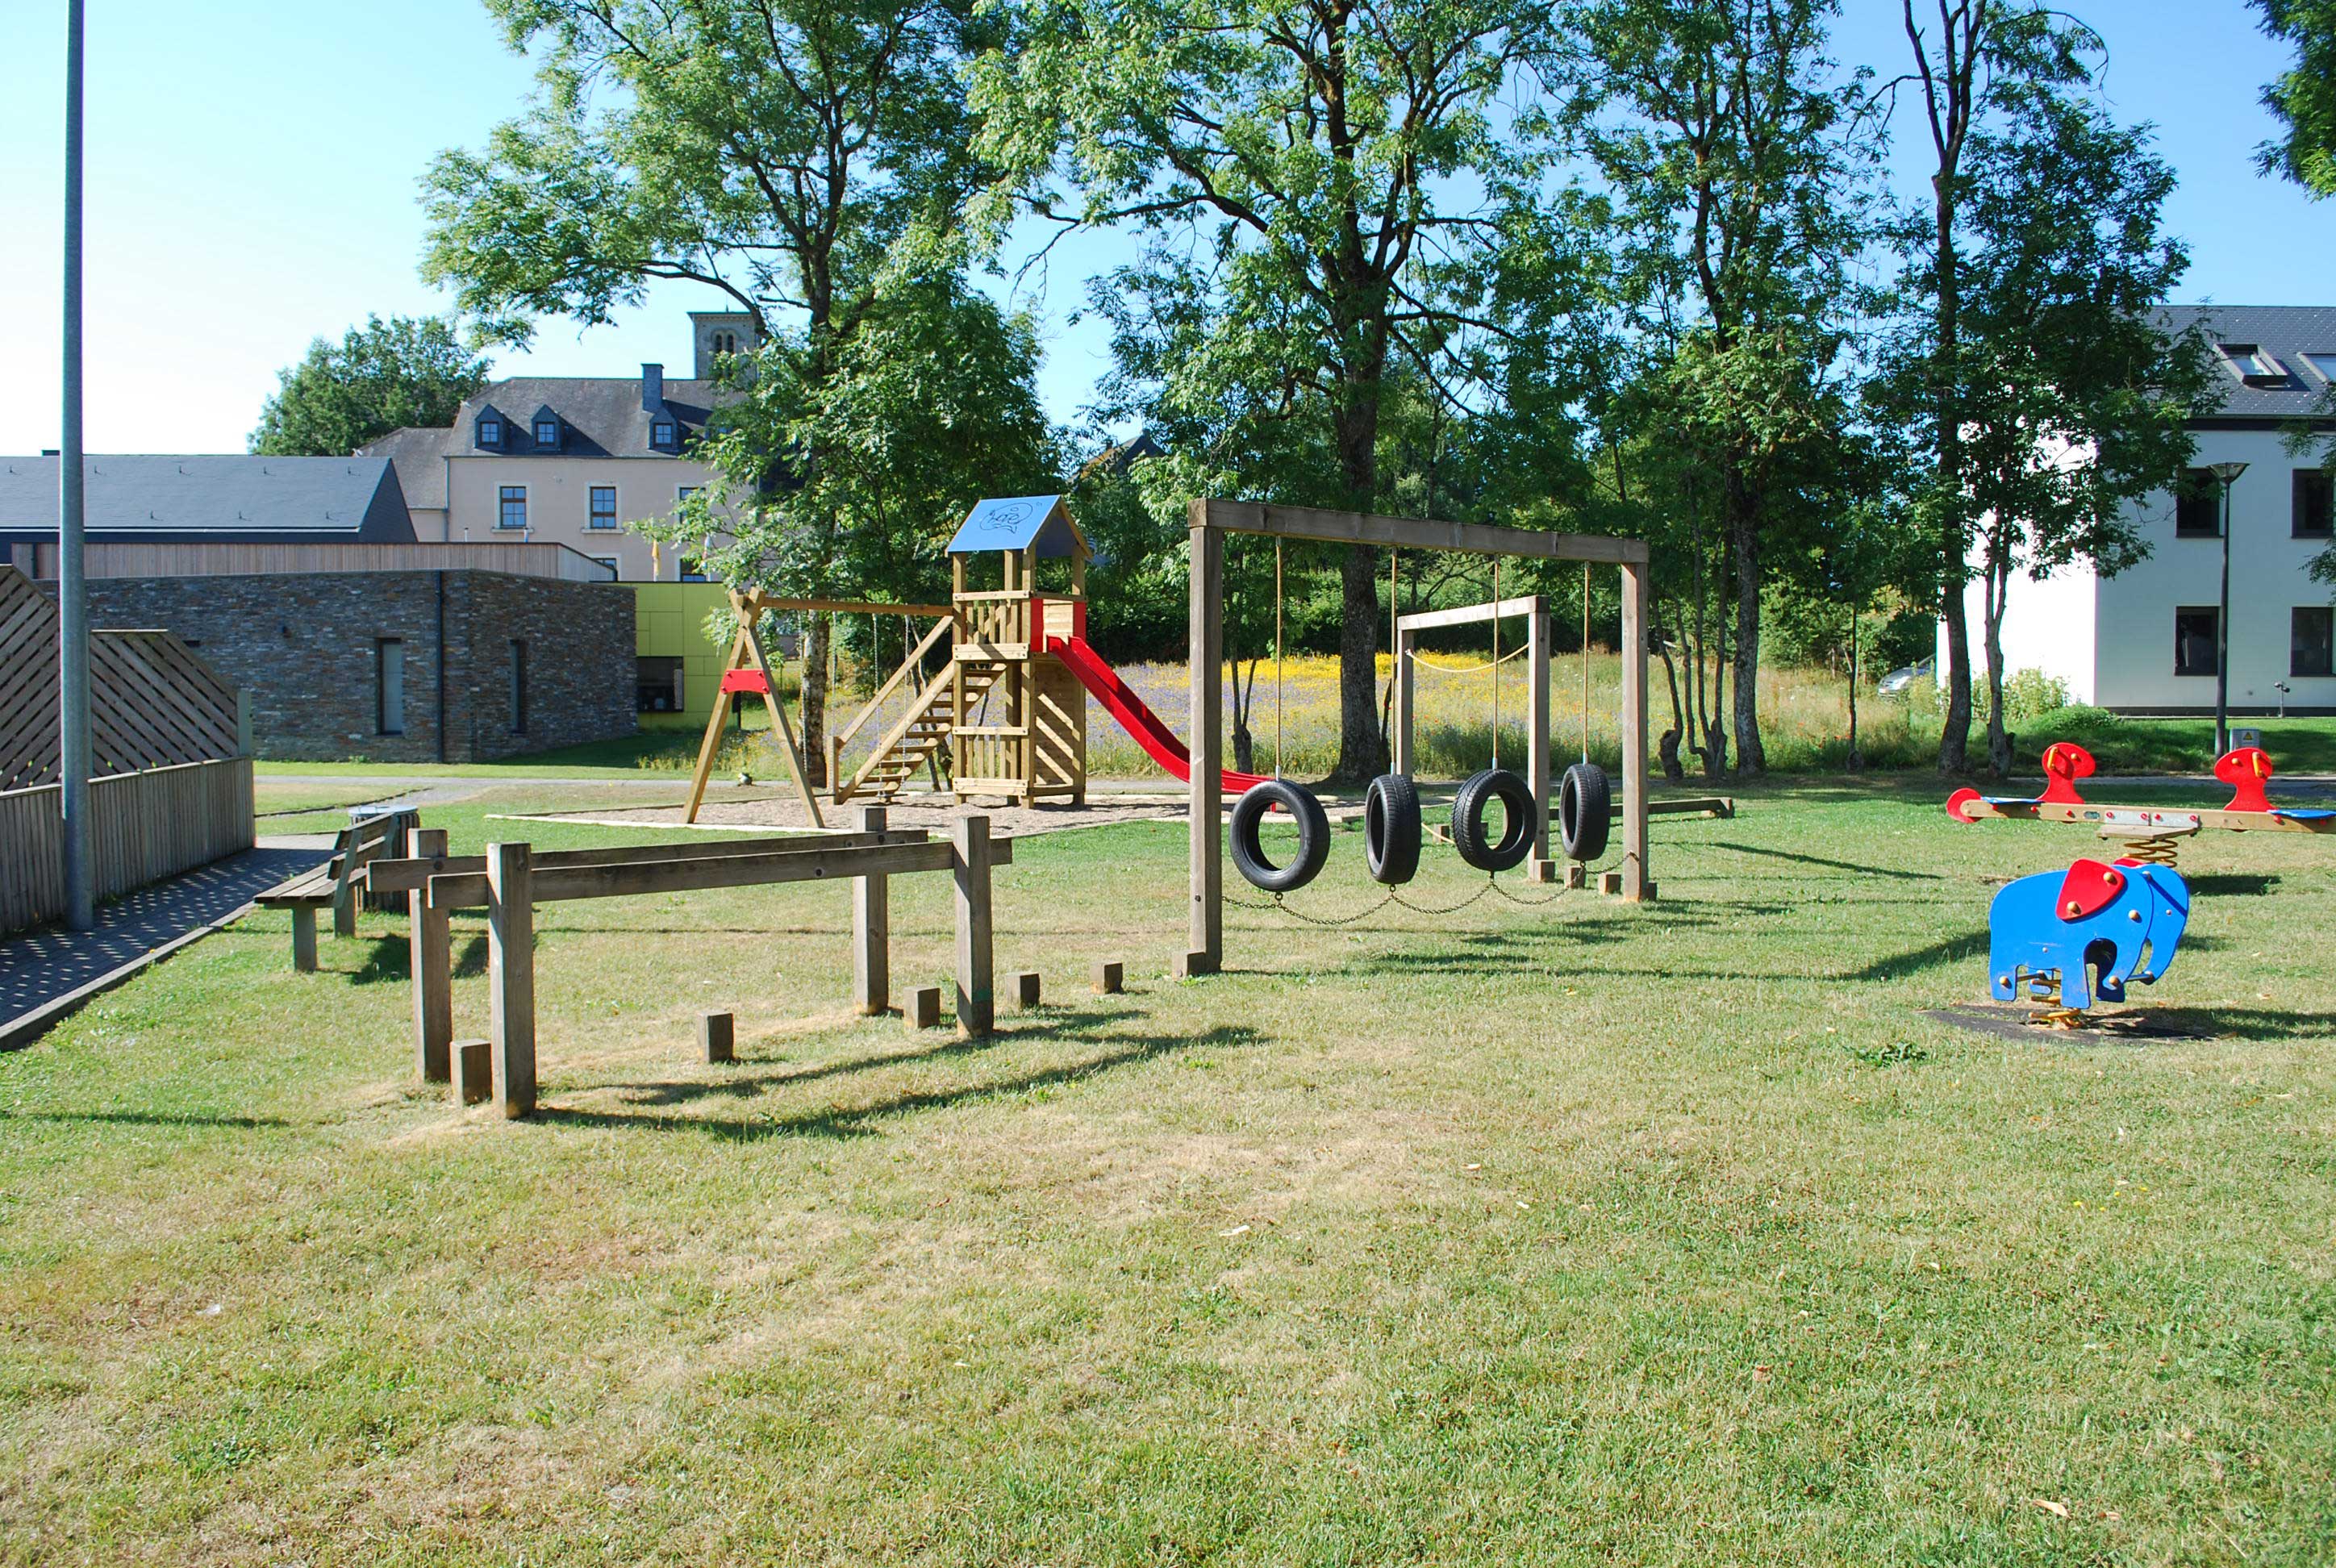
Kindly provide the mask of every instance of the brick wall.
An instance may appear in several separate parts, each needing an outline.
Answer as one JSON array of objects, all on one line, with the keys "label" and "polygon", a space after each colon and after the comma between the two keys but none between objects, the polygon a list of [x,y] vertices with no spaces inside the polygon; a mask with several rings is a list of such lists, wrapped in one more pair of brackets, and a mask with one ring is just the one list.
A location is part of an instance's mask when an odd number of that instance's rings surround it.
[{"label": "brick wall", "polygon": [[[463,570],[92,579],[89,585],[92,627],[166,627],[189,642],[229,681],[251,691],[254,746],[264,759],[467,762],[512,755],[635,732],[635,633],[632,595],[623,588]],[[405,720],[402,735],[378,734],[376,650],[381,638],[402,644]],[[526,644],[526,715],[523,733],[510,727],[511,644]],[[444,667],[444,746],[441,750],[439,677]]]}]

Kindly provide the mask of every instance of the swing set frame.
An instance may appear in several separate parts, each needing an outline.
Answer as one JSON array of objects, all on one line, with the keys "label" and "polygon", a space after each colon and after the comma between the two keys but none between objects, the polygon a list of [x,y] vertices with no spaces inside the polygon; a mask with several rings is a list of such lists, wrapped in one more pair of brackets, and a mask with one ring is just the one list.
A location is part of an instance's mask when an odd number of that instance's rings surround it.
[{"label": "swing set frame", "polygon": [[[1614,884],[1625,901],[1644,902],[1655,895],[1649,870],[1647,796],[1650,550],[1640,539],[1548,532],[1369,513],[1197,498],[1187,504],[1190,552],[1188,643],[1191,723],[1188,819],[1190,894],[1188,950],[1177,964],[1180,976],[1215,974],[1223,963],[1222,609],[1225,534],[1239,533],[1372,548],[1448,551],[1616,566],[1621,575],[1622,668],[1622,860]],[[1545,713],[1546,658],[1534,660],[1541,686],[1539,710]],[[1497,617],[1504,605],[1476,608]],[[1546,768],[1546,745],[1533,748]]]}]

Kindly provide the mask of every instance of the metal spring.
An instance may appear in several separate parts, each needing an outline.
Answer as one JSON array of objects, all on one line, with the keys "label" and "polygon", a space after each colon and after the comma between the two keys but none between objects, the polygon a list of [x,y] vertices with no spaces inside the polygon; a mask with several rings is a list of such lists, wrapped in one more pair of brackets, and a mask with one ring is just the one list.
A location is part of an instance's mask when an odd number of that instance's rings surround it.
[{"label": "metal spring", "polygon": [[2177,864],[2178,845],[2175,840],[2166,837],[2149,837],[2127,840],[2125,843],[2126,858],[2143,862],[2172,867]]}]

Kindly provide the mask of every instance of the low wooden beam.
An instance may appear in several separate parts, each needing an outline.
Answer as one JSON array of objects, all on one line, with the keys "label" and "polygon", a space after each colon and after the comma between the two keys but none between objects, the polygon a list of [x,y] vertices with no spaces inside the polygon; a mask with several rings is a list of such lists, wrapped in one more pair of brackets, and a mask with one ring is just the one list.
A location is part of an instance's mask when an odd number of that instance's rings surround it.
[{"label": "low wooden beam", "polygon": [[1399,615],[1397,623],[1398,633],[1481,623],[1499,618],[1541,614],[1543,596],[1532,595],[1445,609]]},{"label": "low wooden beam", "polygon": [[[538,870],[571,866],[642,863],[677,859],[707,859],[816,850],[930,842],[930,830],[902,827],[877,833],[809,833],[728,841],[665,842],[536,852],[532,862]],[[371,892],[409,892],[423,887],[434,877],[470,873],[484,874],[485,856],[439,856],[374,862],[366,870]]]},{"label": "low wooden beam", "polygon": [[1489,525],[1197,498],[1189,503],[1187,527],[1359,545],[1455,551],[1609,564],[1646,563],[1650,558],[1648,543],[1637,539],[1518,530]]},{"label": "low wooden beam", "polygon": [[[911,842],[842,848],[819,847],[773,854],[718,857],[688,856],[645,862],[552,866],[532,872],[533,898],[537,903],[627,896],[948,870],[951,865],[951,846],[945,842]],[[479,907],[489,902],[489,877],[460,872],[429,878],[430,907],[443,909]],[[991,842],[992,864],[1012,863],[1012,839]]]}]

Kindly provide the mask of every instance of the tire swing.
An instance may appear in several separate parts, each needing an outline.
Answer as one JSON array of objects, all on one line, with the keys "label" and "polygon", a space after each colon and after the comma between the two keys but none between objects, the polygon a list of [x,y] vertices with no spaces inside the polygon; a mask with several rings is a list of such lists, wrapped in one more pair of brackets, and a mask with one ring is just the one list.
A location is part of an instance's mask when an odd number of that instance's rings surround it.
[{"label": "tire swing", "polygon": [[[1455,794],[1451,820],[1452,843],[1465,863],[1490,874],[1514,869],[1531,852],[1535,834],[1535,801],[1529,784],[1513,770],[1500,767],[1500,619],[1496,613],[1492,620],[1493,657],[1487,667],[1492,673],[1492,766],[1467,778]],[[1504,814],[1504,830],[1497,842],[1489,837],[1487,820],[1489,810],[1497,801]],[[1500,602],[1500,568],[1497,559],[1493,564],[1493,594],[1495,606]]]},{"label": "tire swing", "polygon": [[1388,773],[1372,780],[1365,798],[1366,862],[1371,878],[1389,887],[1408,883],[1416,874],[1422,847],[1423,829],[1419,800],[1414,782],[1407,776]]},{"label": "tire swing", "polygon": [[1589,657],[1591,621],[1589,566],[1583,565],[1583,624],[1582,644],[1582,734],[1581,761],[1568,767],[1560,783],[1558,803],[1558,824],[1562,852],[1568,860],[1584,865],[1604,854],[1610,842],[1612,794],[1610,776],[1601,765],[1589,762],[1590,703]]},{"label": "tire swing", "polygon": [[[1276,741],[1275,775],[1251,787],[1235,803],[1229,823],[1230,852],[1237,872],[1251,884],[1277,898],[1309,885],[1321,872],[1329,850],[1330,828],[1324,808],[1311,791],[1280,776],[1284,749],[1282,717],[1283,650],[1281,622],[1282,584],[1282,544],[1277,539],[1275,565]],[[1299,834],[1298,852],[1286,863],[1276,867],[1261,845],[1261,827],[1268,813],[1279,808],[1296,823]]]}]

